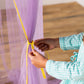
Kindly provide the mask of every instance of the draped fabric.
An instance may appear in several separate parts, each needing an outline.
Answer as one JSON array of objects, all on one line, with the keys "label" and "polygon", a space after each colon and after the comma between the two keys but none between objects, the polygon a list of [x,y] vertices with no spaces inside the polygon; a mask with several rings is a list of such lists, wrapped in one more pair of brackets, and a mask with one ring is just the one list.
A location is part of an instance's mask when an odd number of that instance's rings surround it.
[{"label": "draped fabric", "polygon": [[[16,10],[13,0],[6,0],[5,9],[0,9],[0,65],[1,69],[0,76],[0,84],[26,84],[26,54],[27,44],[27,40],[23,31],[21,23]],[[20,17],[21,15],[22,22],[24,26],[29,42],[31,42],[37,39],[43,38],[43,15],[42,0],[15,0],[17,7],[19,11]],[[48,84],[47,78],[45,79],[44,79],[42,74],[41,69],[36,68],[35,66],[31,64],[31,61],[28,57],[28,70],[27,68],[28,76],[28,84]],[[44,55],[44,53],[39,50],[35,47],[36,50],[40,53]],[[31,45],[29,45],[28,53],[31,52]],[[51,80],[52,84],[58,84],[59,80],[56,81],[58,81],[57,83],[52,81]]]}]

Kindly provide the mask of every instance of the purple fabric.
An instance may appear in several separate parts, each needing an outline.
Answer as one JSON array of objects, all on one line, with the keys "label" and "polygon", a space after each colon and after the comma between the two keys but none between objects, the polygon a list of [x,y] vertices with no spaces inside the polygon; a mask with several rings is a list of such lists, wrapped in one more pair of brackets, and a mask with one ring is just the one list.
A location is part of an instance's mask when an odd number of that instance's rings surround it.
[{"label": "purple fabric", "polygon": [[[2,48],[2,52],[1,50],[0,53],[2,61],[2,65],[3,65],[5,69],[4,70],[4,74],[6,75],[5,79],[6,81],[3,80],[0,84],[4,84],[10,82],[14,84],[26,84],[26,53],[27,41],[23,32],[23,30],[19,19],[13,3],[13,0],[9,1],[11,0],[6,0],[6,20],[7,26],[6,30],[7,36],[7,40],[4,40],[5,37],[4,36],[3,31],[5,31],[3,27],[2,26],[2,21],[1,10],[0,13],[0,36],[1,34],[0,43],[0,47]],[[43,13],[42,0],[15,0],[24,25],[28,38],[30,42],[33,40],[34,40],[38,39],[43,38]],[[31,64],[31,61],[28,57],[28,84],[58,84],[59,81],[60,83],[60,81],[56,79],[55,81],[49,81],[48,83],[47,79],[44,79],[42,75],[41,70],[37,68]],[[35,47],[36,50],[40,53],[44,55],[44,53],[39,50]],[[31,50],[31,46],[29,46],[29,49],[28,54]],[[6,45],[8,50],[7,52],[6,50]],[[9,61],[6,61],[6,57],[7,59]],[[1,80],[2,78],[2,77],[0,78]]]},{"label": "purple fabric", "polygon": [[[7,5],[7,12],[6,10],[7,16],[7,21],[8,31],[9,43],[12,43],[13,41],[13,45],[10,44],[10,48],[11,60],[11,64],[12,70],[9,71],[9,75],[8,76],[11,82],[11,80],[12,80],[14,84],[26,84],[26,48],[27,44],[22,41],[24,41],[21,36],[20,33],[21,35],[23,31],[22,30],[22,29],[18,16],[16,17],[16,13],[17,15],[16,11],[11,11],[11,10],[10,6],[12,2],[11,2],[7,0],[6,0],[7,2],[6,7]],[[42,19],[42,5],[41,6],[42,2],[37,0],[36,1],[32,0],[24,0],[24,3],[23,0],[16,0],[16,3],[18,8],[23,22],[28,38],[30,42],[34,39],[34,40],[38,38],[38,37],[41,38],[43,37],[43,32],[42,20],[39,19]],[[43,79],[43,77],[40,69],[38,69],[32,65],[30,59],[28,59],[28,84],[47,84],[47,79]],[[17,49],[15,49],[15,51],[14,51],[13,47],[15,46],[16,47],[16,42],[18,42],[19,41],[22,45],[21,45],[20,45],[20,49],[22,49],[22,52],[21,55]],[[40,32],[35,36],[34,37],[35,28],[39,28],[37,30],[40,28],[39,32],[41,29],[42,31]],[[16,26],[14,21],[16,20],[16,19],[14,18],[17,18],[17,24],[18,22],[18,26],[16,23]],[[28,52],[32,51],[31,50],[31,46],[29,46],[29,50]],[[20,59],[20,55],[21,57],[21,62],[18,60],[15,59]],[[24,48],[21,48],[21,46],[23,46],[23,44],[25,44]],[[41,16],[39,17],[37,17],[37,15],[40,16],[37,14],[40,14]],[[16,30],[15,26],[16,28],[17,26],[17,32],[15,32]],[[40,22],[42,24],[40,24],[36,22]],[[18,39],[16,35],[20,36],[18,37]],[[23,33],[24,39],[25,37]],[[15,53],[13,52],[17,52]]]},{"label": "purple fabric", "polygon": [[[23,4],[23,0],[16,0],[16,3],[18,7],[22,20],[27,34],[29,41],[31,42],[33,39],[36,26],[37,23],[38,25],[37,20],[37,14],[42,13],[42,11],[39,12],[38,8],[40,7],[38,6],[41,6],[40,10],[42,7],[42,5],[38,3],[40,1],[36,0],[24,0],[24,2]],[[32,65],[30,59],[28,59],[28,84],[47,84],[47,80],[45,78],[44,80],[40,69],[38,69]],[[26,50],[26,46],[27,46],[26,44],[23,50],[23,51],[22,59],[23,57],[22,62],[23,62],[21,66],[21,72],[19,82],[19,84],[26,84],[26,53],[23,53],[27,51]],[[29,46],[29,49],[28,54],[31,50],[31,46]],[[40,25],[39,28],[41,28]],[[40,34],[42,34],[41,31]],[[40,20],[39,18],[38,20]],[[42,38],[41,36],[40,38]],[[36,37],[35,39],[37,39]]]}]

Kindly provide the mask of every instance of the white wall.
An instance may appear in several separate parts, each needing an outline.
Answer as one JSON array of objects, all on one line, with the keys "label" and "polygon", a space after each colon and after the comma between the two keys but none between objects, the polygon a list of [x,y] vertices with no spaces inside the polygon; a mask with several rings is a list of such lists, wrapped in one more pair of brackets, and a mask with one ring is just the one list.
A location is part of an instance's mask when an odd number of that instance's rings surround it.
[{"label": "white wall", "polygon": [[45,5],[49,5],[62,3],[74,2],[76,0],[43,0],[43,4]]},{"label": "white wall", "polygon": [[77,0],[77,1],[80,5],[84,6],[84,0]]},{"label": "white wall", "polygon": [[4,9],[5,7],[5,0],[0,0],[0,9]]},{"label": "white wall", "polygon": [[14,0],[7,0],[9,2],[7,4],[9,4],[6,8],[6,0],[1,0],[0,1],[0,9],[4,9],[7,8],[7,9],[11,7],[12,8],[14,8],[13,1]]},{"label": "white wall", "polygon": [[[84,0],[43,0],[43,5],[50,5],[54,4],[67,3],[77,1],[79,3],[84,6]],[[4,9],[6,4],[5,5],[5,0],[0,0],[0,9]],[[11,5],[11,8],[14,7],[12,3]],[[13,0],[10,0],[10,4],[11,2]]]},{"label": "white wall", "polygon": [[[47,5],[56,4],[65,3],[69,2],[73,2],[75,0],[43,0],[43,5]],[[5,0],[0,0],[0,9],[4,9],[5,7]],[[13,7],[12,3],[11,5],[11,9]],[[11,2],[13,0],[10,0],[10,4]]]}]

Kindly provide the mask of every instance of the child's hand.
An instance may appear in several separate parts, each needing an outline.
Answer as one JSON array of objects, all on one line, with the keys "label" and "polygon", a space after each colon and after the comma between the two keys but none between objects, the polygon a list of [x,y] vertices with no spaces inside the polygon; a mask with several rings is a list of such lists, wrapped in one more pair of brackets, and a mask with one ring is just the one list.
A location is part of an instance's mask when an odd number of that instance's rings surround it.
[{"label": "child's hand", "polygon": [[32,64],[38,68],[45,68],[46,66],[46,62],[49,60],[43,56],[36,51],[37,50],[33,50],[31,51],[33,52],[29,53],[29,57],[31,60]]},{"label": "child's hand", "polygon": [[55,39],[48,38],[44,39],[40,39],[35,41],[35,46],[42,50],[43,51],[50,50],[54,48],[60,47],[59,44],[59,38]]}]

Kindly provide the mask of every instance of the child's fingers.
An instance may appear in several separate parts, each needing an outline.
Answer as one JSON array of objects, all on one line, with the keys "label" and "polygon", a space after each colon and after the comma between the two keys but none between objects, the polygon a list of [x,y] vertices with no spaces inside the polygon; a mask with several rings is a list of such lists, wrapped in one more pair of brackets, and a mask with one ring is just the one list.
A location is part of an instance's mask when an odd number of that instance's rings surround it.
[{"label": "child's fingers", "polygon": [[32,55],[32,52],[30,52],[29,55]]},{"label": "child's fingers", "polygon": [[35,40],[34,43],[35,47],[36,46],[40,43],[40,40]]},{"label": "child's fingers", "polygon": [[37,47],[40,49],[45,46],[45,44],[41,44]]},{"label": "child's fingers", "polygon": [[45,51],[49,49],[48,46],[45,46],[40,49],[43,51]]},{"label": "child's fingers", "polygon": [[38,39],[40,40],[35,40],[34,45],[37,46],[42,43],[44,43],[44,40],[42,39]]},{"label": "child's fingers", "polygon": [[38,55],[38,52],[34,49],[32,49],[33,55],[36,56]]},{"label": "child's fingers", "polygon": [[33,57],[33,53],[31,51],[29,54],[29,58],[32,59]]},{"label": "child's fingers", "polygon": [[42,51],[47,50],[49,49],[49,45],[46,44],[40,48]]}]

